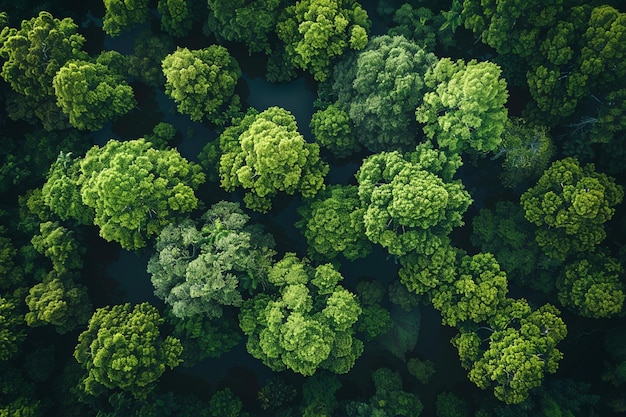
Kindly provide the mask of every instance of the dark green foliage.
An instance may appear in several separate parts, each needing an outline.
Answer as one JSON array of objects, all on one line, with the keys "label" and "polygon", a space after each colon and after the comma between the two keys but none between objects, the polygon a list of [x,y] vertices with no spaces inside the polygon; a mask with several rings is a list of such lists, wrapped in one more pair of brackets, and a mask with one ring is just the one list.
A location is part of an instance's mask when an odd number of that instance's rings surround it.
[{"label": "dark green foliage", "polygon": [[444,392],[437,395],[436,406],[436,417],[470,417],[470,410],[466,401],[454,394],[449,392]]},{"label": "dark green foliage", "polygon": [[298,211],[302,218],[295,225],[302,231],[307,240],[309,254],[313,259],[330,260],[341,254],[350,261],[365,257],[372,251],[372,245],[365,234],[365,225],[363,221],[365,210],[361,205],[356,186],[350,185],[334,185],[317,194],[314,199],[306,201],[299,207]]},{"label": "dark green foliage", "polygon": [[373,152],[398,149],[412,149],[416,144],[417,125],[415,121],[414,111],[420,102],[425,91],[424,77],[428,69],[435,65],[436,57],[431,53],[425,52],[421,47],[401,36],[381,36],[372,38],[365,49],[356,56],[346,59],[335,68],[333,90],[338,98],[338,104],[346,110],[355,126],[354,133],[362,145]]},{"label": "dark green foliage", "polygon": [[493,253],[510,280],[547,293],[554,289],[554,278],[553,271],[560,263],[545,256],[534,239],[534,227],[525,219],[523,209],[517,204],[507,201],[498,201],[494,210],[481,209],[478,215],[473,219],[471,240],[474,245],[481,247],[483,252]]},{"label": "dark green foliage", "polygon": [[278,375],[274,374],[267,380],[258,393],[258,398],[261,403],[261,408],[265,410],[279,408],[291,403],[296,398],[297,390]]},{"label": "dark green foliage", "polygon": [[303,403],[302,406],[302,417],[320,417],[334,415],[334,411],[338,408],[338,402],[335,396],[336,392],[341,388],[341,384],[336,376],[325,372],[320,372],[307,379],[302,388]]},{"label": "dark green foliage", "polygon": [[243,42],[248,48],[249,52],[264,52],[269,55],[271,45],[272,31],[274,30],[279,14],[283,9],[282,0],[237,0],[233,1],[207,0],[209,12],[205,28],[205,32],[213,34],[220,40]]},{"label": "dark green foliage", "polygon": [[127,70],[130,75],[136,77],[148,85],[154,87],[159,87],[165,84],[166,80],[161,66],[163,59],[175,49],[174,43],[170,37],[163,35],[158,35],[149,31],[145,31],[135,38],[133,54],[128,57],[128,66]]},{"label": "dark green foliage", "polygon": [[575,158],[566,158],[555,162],[546,170],[537,183],[521,196],[521,201],[527,220],[539,227],[536,233],[537,241],[546,255],[562,261],[567,255],[591,250],[605,238],[604,223],[611,219],[615,211],[614,207],[622,201],[624,194],[623,187],[615,183],[614,179],[602,173],[596,172],[593,164],[581,166]]},{"label": "dark green foliage", "polygon": [[97,395],[105,389],[119,389],[129,392],[136,398],[143,398],[153,389],[157,380],[166,369],[176,367],[181,361],[182,347],[179,340],[170,336],[161,337],[159,327],[164,322],[156,308],[147,303],[142,303],[131,308],[130,304],[119,305],[97,309],[89,321],[88,329],[80,334],[74,353],[76,359],[88,373],[81,383],[83,390],[88,394]]},{"label": "dark green foliage", "polygon": [[19,349],[21,344],[26,336],[23,326],[23,316],[21,315],[16,302],[0,296],[0,361],[5,361],[11,358]]},{"label": "dark green foliage", "polygon": [[377,408],[386,413],[385,416],[394,416],[417,417],[421,414],[423,407],[422,403],[416,395],[402,390],[402,381],[398,373],[386,368],[380,368],[371,373],[375,388],[375,394],[369,401],[370,405],[375,409]]},{"label": "dark green foliage", "polygon": [[506,187],[514,188],[527,181],[534,181],[538,179],[547,167],[555,150],[551,139],[545,127],[541,126],[532,126],[523,119],[509,119],[504,130],[502,141],[496,150],[493,160],[503,156],[501,179]]},{"label": "dark green foliage", "polygon": [[272,237],[264,233],[257,227],[248,224],[249,218],[241,209],[237,203],[223,201],[213,205],[202,217],[203,223],[198,225],[188,218],[179,223],[167,225],[158,236],[156,244],[156,253],[149,261],[147,270],[150,274],[156,295],[172,307],[172,313],[179,318],[191,317],[198,314],[205,315],[209,318],[218,318],[222,316],[224,306],[241,306],[242,300],[241,291],[255,292],[266,284],[268,271],[274,254]]},{"label": "dark green foliage", "polygon": [[173,36],[180,37],[186,36],[191,29],[192,28],[193,20],[191,1],[187,0],[158,0],[157,9],[161,16],[161,28],[171,35]]},{"label": "dark green foliage", "polygon": [[245,415],[242,412],[243,404],[239,398],[228,388],[225,388],[214,393],[210,400],[208,406],[210,417],[237,417]]},{"label": "dark green foliage", "polygon": [[81,269],[83,265],[82,255],[85,253],[85,247],[77,240],[73,231],[62,226],[57,222],[46,221],[40,224],[40,234],[34,236],[31,240],[32,245],[37,251],[51,260],[53,269],[58,275],[63,275],[72,270]]},{"label": "dark green foliage", "polygon": [[620,263],[615,259],[602,252],[588,253],[564,267],[557,281],[558,297],[563,306],[570,308],[584,317],[597,318],[603,318],[615,316],[622,312],[625,298],[624,269]]},{"label": "dark green foliage", "polygon": [[407,369],[410,374],[416,378],[419,382],[423,384],[427,384],[431,379],[436,372],[435,364],[432,361],[428,360],[423,361],[417,358],[410,358],[407,363]]},{"label": "dark green foliage", "polygon": [[104,0],[105,14],[103,18],[103,27],[104,32],[113,37],[120,35],[121,32],[129,29],[138,24],[145,22],[149,17],[149,0]]},{"label": "dark green foliage", "polygon": [[360,281],[357,285],[356,291],[360,299],[363,310],[358,322],[357,329],[363,336],[365,342],[370,341],[379,336],[384,334],[392,328],[393,324],[390,312],[381,305],[385,293],[383,285],[376,281]]}]

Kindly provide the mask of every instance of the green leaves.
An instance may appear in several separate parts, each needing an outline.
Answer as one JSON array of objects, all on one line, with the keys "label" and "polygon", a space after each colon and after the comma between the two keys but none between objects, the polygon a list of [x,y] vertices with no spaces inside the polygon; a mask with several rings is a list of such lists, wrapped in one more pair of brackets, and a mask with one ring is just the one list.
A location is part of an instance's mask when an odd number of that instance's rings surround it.
[{"label": "green leaves", "polygon": [[415,152],[403,156],[398,152],[382,152],[366,158],[356,175],[359,184],[358,193],[365,210],[364,217],[366,235],[372,242],[382,244],[392,255],[404,255],[414,250],[424,254],[432,254],[454,227],[462,225],[462,216],[472,200],[459,181],[445,181],[438,174],[448,178],[458,165],[455,157],[447,161],[444,154],[433,150],[431,144],[424,144],[417,147]]},{"label": "green leaves", "polygon": [[99,130],[107,122],[130,111],[136,104],[133,90],[126,82],[124,78],[105,65],[83,61],[74,61],[66,63],[58,72],[52,82],[57,99],[57,103],[69,118],[70,123],[75,127],[82,130]]},{"label": "green leaves", "polygon": [[166,79],[165,93],[177,103],[179,112],[190,115],[191,120],[198,121],[205,119],[217,125],[222,125],[229,121],[239,110],[240,102],[239,96],[233,93],[241,73],[239,65],[223,46],[212,45],[204,49],[194,50],[179,47],[173,52],[165,57],[162,62],[162,69]]},{"label": "green leaves", "polygon": [[370,24],[366,11],[354,0],[300,0],[294,5],[287,7],[281,19],[277,24],[276,31],[279,37],[286,45],[286,51],[289,58],[296,66],[311,72],[316,80],[322,82],[330,77],[332,61],[343,54],[347,49],[360,50],[364,48],[367,42],[367,34]]},{"label": "green leaves", "polygon": [[415,113],[418,122],[425,123],[424,132],[428,138],[436,140],[440,147],[447,148],[450,152],[459,153],[470,149],[479,153],[485,153],[495,150],[501,141],[507,119],[507,110],[504,106],[508,97],[506,81],[500,77],[501,73],[500,67],[494,63],[471,61],[466,64],[461,60],[454,62],[447,58],[443,58],[426,73],[424,81],[430,90],[424,95],[422,104],[418,106]]},{"label": "green leaves", "polygon": [[274,370],[290,369],[305,376],[312,376],[318,368],[324,368],[336,373],[347,373],[363,350],[363,342],[353,337],[355,326],[362,311],[356,296],[338,284],[343,277],[329,264],[321,265],[315,268],[300,260],[292,253],[287,253],[284,258],[276,263],[271,269],[268,275],[268,280],[278,288],[279,294],[272,298],[262,293],[244,302],[239,316],[241,329],[248,337],[247,347],[249,353]]},{"label": "green leaves", "polygon": [[80,164],[81,170],[80,183],[82,202],[95,210],[94,224],[99,225],[101,236],[110,241],[118,241],[125,249],[137,249],[145,246],[148,238],[159,233],[163,227],[179,215],[195,209],[198,203],[194,191],[204,180],[204,175],[200,171],[200,167],[183,159],[175,149],[157,150],[142,139],[123,142],[111,140],[102,148],[95,146],[89,150]]},{"label": "green leaves", "polygon": [[555,162],[544,173],[537,183],[522,195],[520,200],[525,212],[526,219],[540,227],[536,235],[537,241],[547,255],[558,260],[564,260],[566,256],[573,253],[591,250],[605,238],[604,223],[611,219],[615,210],[614,207],[622,201],[624,194],[623,188],[615,183],[614,179],[596,171],[593,165],[580,166],[577,160],[572,158],[566,158]]},{"label": "green leaves", "polygon": [[157,309],[147,303],[142,303],[131,308],[130,304],[119,305],[97,309],[91,318],[88,329],[79,335],[78,344],[74,352],[74,356],[87,372],[83,387],[87,393],[95,395],[104,387],[110,389],[119,389],[130,392],[137,398],[145,397],[154,387],[154,383],[167,368],[172,368],[179,364],[182,347],[178,339],[170,337],[161,338],[159,328],[163,321]]},{"label": "green leaves", "polygon": [[103,18],[103,31],[112,37],[118,36],[123,31],[129,29],[135,25],[143,22],[148,19],[150,13],[148,7],[149,3],[148,0],[104,0],[105,14]]},{"label": "green leaves", "polygon": [[313,197],[320,190],[324,188],[324,178],[330,167],[319,158],[319,145],[307,143],[297,129],[295,118],[287,111],[278,107],[272,107],[259,114],[252,110],[240,123],[240,127],[229,127],[220,137],[220,147],[222,151],[219,170],[222,188],[232,192],[237,186],[248,190],[243,200],[250,209],[266,213],[271,207],[271,199],[277,192],[282,191],[292,195],[298,192],[304,197]]}]

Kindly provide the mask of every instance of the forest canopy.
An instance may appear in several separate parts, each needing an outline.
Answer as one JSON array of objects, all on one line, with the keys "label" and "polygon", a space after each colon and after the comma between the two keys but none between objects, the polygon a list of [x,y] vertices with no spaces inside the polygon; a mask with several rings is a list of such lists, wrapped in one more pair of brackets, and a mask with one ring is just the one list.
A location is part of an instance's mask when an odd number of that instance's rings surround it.
[{"label": "forest canopy", "polygon": [[626,309],[626,147],[626,10],[621,2],[430,0],[94,0],[41,2],[1,2],[0,13],[0,223],[0,416],[249,417],[253,416],[442,417],[618,416],[626,412]]}]

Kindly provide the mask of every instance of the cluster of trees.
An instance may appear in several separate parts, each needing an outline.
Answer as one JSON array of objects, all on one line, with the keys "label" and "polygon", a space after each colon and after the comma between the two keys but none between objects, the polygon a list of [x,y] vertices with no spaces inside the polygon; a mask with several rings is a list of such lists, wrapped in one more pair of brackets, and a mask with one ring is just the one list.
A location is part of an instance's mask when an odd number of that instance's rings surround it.
[{"label": "cluster of trees", "polygon": [[[0,197],[0,415],[195,416],[299,415],[418,416],[426,409],[438,416],[604,415],[626,411],[623,389],[626,284],[625,273],[624,173],[626,13],[610,1],[586,5],[505,0],[492,3],[475,0],[407,3],[389,0],[361,4],[355,0],[157,0],[105,0],[93,5],[102,24],[87,32],[86,9],[72,14],[60,4],[15,5],[0,11],[0,94],[7,106],[1,110]],[[260,386],[246,389],[222,382],[200,397],[177,386],[175,368],[221,357],[239,345],[271,375]],[[275,105],[262,110],[247,106],[242,74],[248,70],[246,55],[266,64],[264,76],[273,83],[306,76],[317,94],[311,120],[296,120],[289,110]],[[420,344],[430,344],[429,335],[419,338],[421,311],[434,310],[459,357],[454,359],[477,390],[439,389],[431,399],[418,395],[437,374],[437,363],[419,359]],[[106,248],[148,254],[147,270],[157,301],[132,304],[108,288]],[[216,133],[195,156],[186,159],[175,147],[183,134],[148,106],[144,91],[161,91],[184,120],[201,124]],[[557,372],[576,342],[591,329],[602,330],[597,355],[608,358],[594,376],[563,378]],[[132,54],[105,49],[86,33],[118,37],[143,24],[149,29],[136,37]],[[142,132],[98,142],[93,135],[129,119],[150,122],[135,128]],[[295,221],[287,240],[272,219],[293,202]],[[350,267],[373,260],[387,269],[357,277]],[[385,358],[363,377],[360,362],[375,352]],[[353,178],[334,182],[333,167],[354,165]],[[259,401],[244,398],[251,389]]]}]

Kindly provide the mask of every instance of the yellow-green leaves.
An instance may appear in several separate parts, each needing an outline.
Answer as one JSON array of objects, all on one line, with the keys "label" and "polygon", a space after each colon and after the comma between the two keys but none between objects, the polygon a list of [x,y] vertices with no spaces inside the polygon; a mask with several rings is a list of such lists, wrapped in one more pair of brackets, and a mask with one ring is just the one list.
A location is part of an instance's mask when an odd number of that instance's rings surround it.
[{"label": "yellow-green leaves", "polygon": [[231,192],[238,186],[247,190],[244,200],[248,208],[266,213],[271,207],[271,199],[276,193],[281,191],[292,195],[298,192],[305,197],[312,197],[320,190],[324,188],[324,178],[330,167],[319,158],[319,145],[307,143],[297,129],[295,118],[286,110],[276,107],[272,107],[259,114],[252,110],[241,122],[243,130],[236,127],[228,128],[220,138],[220,147],[223,152],[220,159],[220,176],[222,187]]},{"label": "yellow-green leaves", "polygon": [[182,347],[179,340],[168,336],[164,338],[160,335],[159,326],[164,322],[156,308],[145,302],[133,307],[129,304],[100,308],[92,315],[88,329],[79,335],[78,344],[74,352],[74,357],[88,372],[83,384],[86,392],[95,396],[104,387],[110,389],[120,389],[131,393],[137,398],[143,398],[154,388],[154,384],[165,370],[177,366],[180,362]]},{"label": "yellow-green leaves", "polygon": [[240,103],[239,96],[233,92],[241,74],[239,65],[224,46],[212,45],[206,48],[197,50],[190,50],[186,48],[180,48],[165,57],[162,62],[162,69],[166,79],[165,93],[177,103],[179,112],[189,115],[192,120],[197,121],[204,119],[219,125],[224,124],[239,111]]}]

